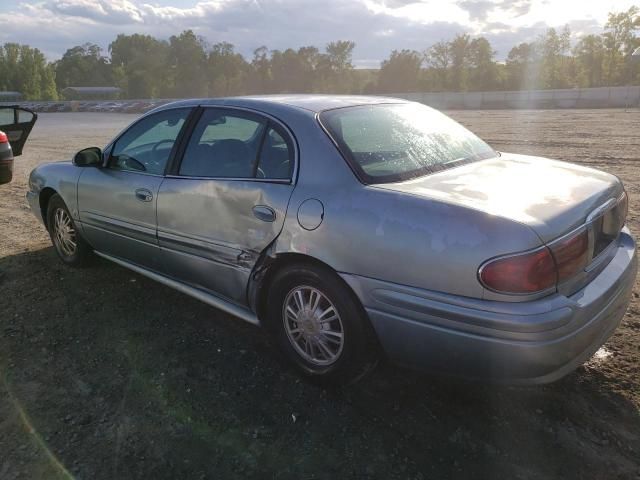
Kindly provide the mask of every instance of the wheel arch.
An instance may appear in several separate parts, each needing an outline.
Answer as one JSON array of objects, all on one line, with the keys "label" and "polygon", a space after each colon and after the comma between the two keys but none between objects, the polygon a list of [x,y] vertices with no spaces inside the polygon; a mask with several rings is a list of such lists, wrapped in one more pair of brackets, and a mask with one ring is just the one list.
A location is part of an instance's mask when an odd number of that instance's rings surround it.
[{"label": "wheel arch", "polygon": [[250,289],[250,299],[255,312],[262,324],[266,316],[266,312],[269,290],[275,277],[279,271],[288,266],[305,264],[315,266],[329,271],[335,274],[336,277],[355,302],[361,313],[366,320],[373,331],[373,326],[363,305],[361,300],[353,289],[339,274],[336,270],[326,263],[312,256],[305,254],[290,252],[284,252],[265,257],[260,268],[257,268],[252,276],[254,287]]},{"label": "wheel arch", "polygon": [[46,187],[42,189],[39,195],[39,203],[43,222],[46,228],[48,228],[48,223],[47,215],[48,205],[50,200],[52,196],[59,193],[53,188],[51,187]]}]

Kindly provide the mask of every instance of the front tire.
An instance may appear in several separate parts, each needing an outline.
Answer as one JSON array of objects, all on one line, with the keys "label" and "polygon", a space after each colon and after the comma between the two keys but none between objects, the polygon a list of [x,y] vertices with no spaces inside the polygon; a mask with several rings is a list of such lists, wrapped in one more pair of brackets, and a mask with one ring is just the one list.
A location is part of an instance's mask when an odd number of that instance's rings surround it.
[{"label": "front tire", "polygon": [[327,269],[305,264],[288,266],[276,273],[269,291],[267,310],[267,325],[285,357],[305,376],[321,382],[347,384],[360,379],[377,364],[377,347],[374,334],[361,306],[346,284],[333,272]]},{"label": "front tire", "polygon": [[88,264],[91,253],[91,248],[82,237],[77,228],[67,207],[62,199],[58,194],[54,194],[49,201],[47,209],[47,223],[48,231],[57,254],[62,261],[69,266],[78,267],[82,267]]}]

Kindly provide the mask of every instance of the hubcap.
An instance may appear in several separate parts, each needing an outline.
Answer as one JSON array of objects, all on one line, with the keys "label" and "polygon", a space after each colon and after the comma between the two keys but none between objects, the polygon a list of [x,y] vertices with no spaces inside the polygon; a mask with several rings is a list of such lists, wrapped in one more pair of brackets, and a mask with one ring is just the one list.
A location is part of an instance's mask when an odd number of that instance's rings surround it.
[{"label": "hubcap", "polygon": [[71,219],[66,211],[59,207],[55,212],[54,219],[54,238],[56,246],[63,255],[68,256],[74,255],[77,247],[75,230]]},{"label": "hubcap", "polygon": [[320,366],[326,366],[335,362],[339,357],[342,351],[344,343],[344,332],[342,322],[336,309],[330,300],[318,289],[308,286],[301,286],[293,289],[286,296],[283,309],[283,320],[288,339],[298,354],[310,363]]}]

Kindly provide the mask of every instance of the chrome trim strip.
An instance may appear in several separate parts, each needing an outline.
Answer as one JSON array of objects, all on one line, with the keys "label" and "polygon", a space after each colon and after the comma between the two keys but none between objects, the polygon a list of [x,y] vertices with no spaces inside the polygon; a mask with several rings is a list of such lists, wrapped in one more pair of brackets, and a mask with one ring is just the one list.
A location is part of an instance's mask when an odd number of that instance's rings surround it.
[{"label": "chrome trim strip", "polygon": [[167,175],[164,177],[169,179],[190,180],[205,180],[228,181],[242,181],[262,183],[272,183],[292,185],[292,179],[267,179],[247,177],[220,177],[198,176]]},{"label": "chrome trim strip", "polygon": [[246,309],[216,296],[190,286],[184,284],[165,276],[103,253],[95,251],[96,254],[119,265],[172,288],[236,317],[255,325],[259,326],[260,322],[256,315],[252,312]]},{"label": "chrome trim strip", "polygon": [[187,254],[196,257],[203,258],[234,267],[238,268],[238,257],[242,252],[241,248],[213,242],[208,239],[195,236],[189,236],[159,229],[157,234],[160,248],[175,252]]},{"label": "chrome trim strip", "polygon": [[82,220],[80,221],[83,226],[92,227],[111,234],[116,234],[125,238],[143,241],[157,246],[157,235],[155,226],[147,226],[133,223],[89,211],[81,211],[81,216]]}]

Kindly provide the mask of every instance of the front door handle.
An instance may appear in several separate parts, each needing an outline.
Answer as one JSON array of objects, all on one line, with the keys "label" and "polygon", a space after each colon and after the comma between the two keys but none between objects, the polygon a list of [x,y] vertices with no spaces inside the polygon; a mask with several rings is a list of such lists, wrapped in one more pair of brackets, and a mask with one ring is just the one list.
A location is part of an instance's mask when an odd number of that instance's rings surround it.
[{"label": "front door handle", "polygon": [[254,216],[260,220],[267,222],[274,222],[276,218],[276,213],[271,207],[263,205],[257,205],[252,208]]},{"label": "front door handle", "polygon": [[144,202],[148,202],[152,201],[153,197],[153,194],[149,190],[140,188],[135,191],[135,195],[137,199]]}]

